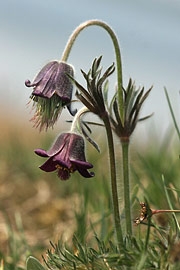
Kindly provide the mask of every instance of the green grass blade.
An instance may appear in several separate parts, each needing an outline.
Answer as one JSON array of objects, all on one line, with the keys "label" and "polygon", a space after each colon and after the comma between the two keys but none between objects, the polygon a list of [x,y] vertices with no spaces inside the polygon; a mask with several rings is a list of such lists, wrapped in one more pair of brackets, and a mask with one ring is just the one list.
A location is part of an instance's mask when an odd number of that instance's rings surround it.
[{"label": "green grass blade", "polygon": [[[162,179],[165,195],[170,209],[173,210],[173,208],[169,195],[165,184],[165,180],[163,175],[162,174]],[[177,230],[178,236],[180,236],[180,226],[175,213],[172,213],[172,214],[174,218]]]},{"label": "green grass blade", "polygon": [[177,123],[173,110],[169,97],[168,93],[166,88],[164,88],[165,93],[168,104],[170,111],[173,121],[174,125],[178,135],[180,141],[180,131],[178,127]]}]

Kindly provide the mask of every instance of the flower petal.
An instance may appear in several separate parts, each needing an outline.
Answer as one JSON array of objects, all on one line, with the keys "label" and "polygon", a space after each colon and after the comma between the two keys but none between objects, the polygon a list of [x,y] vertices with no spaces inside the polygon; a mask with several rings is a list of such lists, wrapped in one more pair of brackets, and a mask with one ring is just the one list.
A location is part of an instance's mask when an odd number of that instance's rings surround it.
[{"label": "flower petal", "polygon": [[56,169],[57,162],[55,162],[54,163],[53,158],[49,158],[44,164],[39,167],[40,169],[47,172],[51,172],[56,170],[57,168]]},{"label": "flower petal", "polygon": [[75,134],[71,134],[71,137],[69,143],[70,148],[69,155],[69,159],[71,160],[75,160],[82,161],[86,162],[85,153],[85,149],[84,140],[82,136]]},{"label": "flower petal", "polygon": [[53,144],[51,148],[47,151],[48,156],[50,157],[55,155],[61,151],[64,146],[66,142],[66,141],[70,135],[69,133],[62,133],[56,140]]},{"label": "flower petal", "polygon": [[40,82],[45,75],[46,73],[51,74],[52,72],[51,70],[55,67],[53,66],[57,66],[58,62],[56,61],[52,61],[50,62],[44,66],[41,70],[37,75],[34,80],[32,84],[35,85]]},{"label": "flower petal", "polygon": [[70,161],[68,163],[68,159],[67,161],[62,159],[57,156],[54,156],[53,159],[53,161],[57,162],[55,163],[61,165],[63,167],[67,168],[71,168],[72,165]]},{"label": "flower petal", "polygon": [[42,157],[49,157],[46,151],[42,149],[35,149],[34,152],[38,155]]},{"label": "flower petal", "polygon": [[72,160],[70,160],[71,162],[72,163],[78,167],[80,167],[84,169],[88,169],[93,168],[93,165],[91,163],[83,161],[75,160],[70,159]]},{"label": "flower petal", "polygon": [[61,97],[62,100],[67,103],[68,102],[70,102],[72,95],[73,85],[70,79],[67,74],[71,75],[73,78],[73,68],[69,64],[62,62],[60,62],[58,68],[56,76],[56,94]]},{"label": "flower petal", "polygon": [[78,171],[82,176],[86,178],[90,178],[94,176],[95,175],[94,172],[90,172],[87,170],[81,167],[76,167]]},{"label": "flower petal", "polygon": [[54,94],[55,90],[55,82],[54,82],[57,71],[57,64],[52,66],[51,66],[50,70],[46,73],[44,75],[42,79],[37,83],[36,82],[36,86],[33,92],[32,91],[32,95],[40,95],[40,96],[49,98]]}]

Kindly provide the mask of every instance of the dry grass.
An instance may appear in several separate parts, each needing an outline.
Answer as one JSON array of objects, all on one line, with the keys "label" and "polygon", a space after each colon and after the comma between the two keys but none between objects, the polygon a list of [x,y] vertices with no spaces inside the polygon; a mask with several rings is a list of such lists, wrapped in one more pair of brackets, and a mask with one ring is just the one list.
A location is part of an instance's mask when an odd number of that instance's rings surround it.
[{"label": "dry grass", "polygon": [[[39,134],[37,130],[33,130],[29,124],[23,123],[16,123],[11,119],[6,118],[0,121],[1,130],[0,135],[0,147],[1,151],[0,156],[0,238],[0,251],[6,254],[9,252],[9,240],[8,225],[12,226],[14,232],[18,232],[16,217],[20,216],[22,221],[25,237],[29,246],[36,248],[37,252],[42,252],[49,244],[49,240],[57,238],[63,233],[66,239],[71,238],[74,227],[74,206],[78,196],[75,193],[71,198],[62,191],[62,183],[59,183],[59,179],[54,174],[48,175],[41,173],[38,167],[39,159],[33,154],[33,149],[39,146],[39,142],[48,140],[46,134]],[[60,193],[63,195],[61,199]]]}]

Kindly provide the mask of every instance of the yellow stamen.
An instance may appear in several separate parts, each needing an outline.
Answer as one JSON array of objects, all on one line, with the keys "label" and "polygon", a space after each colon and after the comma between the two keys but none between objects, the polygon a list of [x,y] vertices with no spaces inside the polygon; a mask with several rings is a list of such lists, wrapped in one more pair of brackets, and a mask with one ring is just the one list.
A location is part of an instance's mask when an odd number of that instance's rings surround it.
[{"label": "yellow stamen", "polygon": [[73,173],[74,171],[74,166],[73,165],[69,168],[64,167],[58,164],[54,167],[56,167],[58,169],[66,171],[70,173]]},{"label": "yellow stamen", "polygon": [[58,164],[55,166],[57,169],[62,169],[63,167]]}]

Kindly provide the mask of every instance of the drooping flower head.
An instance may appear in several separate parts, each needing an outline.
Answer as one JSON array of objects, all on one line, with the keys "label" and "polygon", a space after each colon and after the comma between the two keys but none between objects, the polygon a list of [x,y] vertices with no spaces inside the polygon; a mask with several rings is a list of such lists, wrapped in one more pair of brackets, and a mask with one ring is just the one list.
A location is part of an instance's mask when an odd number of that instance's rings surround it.
[{"label": "drooping flower head", "polygon": [[35,110],[35,114],[32,119],[35,123],[34,127],[39,127],[41,131],[44,127],[46,129],[53,126],[61,112],[64,106],[67,106],[71,113],[73,114],[70,109],[70,104],[72,96],[73,85],[71,81],[68,76],[69,74],[72,78],[74,76],[73,67],[67,63],[63,62],[52,61],[43,67],[41,71],[37,75],[32,83],[28,80],[25,81],[25,85],[28,87],[35,87],[30,97],[33,102],[33,107]]},{"label": "drooping flower head", "polygon": [[42,149],[36,149],[35,152],[38,155],[44,157],[48,157],[48,159],[44,164],[40,166],[40,170],[41,169],[47,172],[51,172],[57,170],[58,170],[58,175],[61,180],[65,180],[69,179],[71,173],[75,172],[76,170],[84,177],[89,178],[94,176],[94,173],[88,171],[88,169],[92,168],[94,166],[90,163],[86,162],[85,154],[84,149],[84,141],[83,137],[74,133],[62,133],[57,139],[49,151],[46,151]]}]

